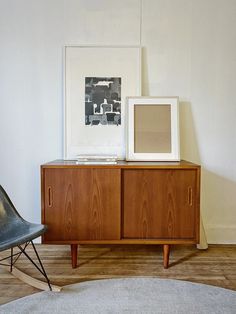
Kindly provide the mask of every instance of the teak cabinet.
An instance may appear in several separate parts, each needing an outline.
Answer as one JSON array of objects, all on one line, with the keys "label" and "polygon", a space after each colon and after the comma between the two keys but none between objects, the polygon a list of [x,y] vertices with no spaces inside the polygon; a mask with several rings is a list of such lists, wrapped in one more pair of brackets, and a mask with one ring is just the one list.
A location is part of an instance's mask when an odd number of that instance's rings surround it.
[{"label": "teak cabinet", "polygon": [[81,165],[71,161],[58,160],[41,166],[42,216],[42,223],[48,224],[48,230],[43,237],[43,243],[60,244],[71,244],[72,266],[77,267],[77,250],[78,244],[162,244],[164,249],[164,267],[168,268],[170,244],[199,243],[200,193],[200,166],[186,161],[174,162],[120,162],[114,165]]}]

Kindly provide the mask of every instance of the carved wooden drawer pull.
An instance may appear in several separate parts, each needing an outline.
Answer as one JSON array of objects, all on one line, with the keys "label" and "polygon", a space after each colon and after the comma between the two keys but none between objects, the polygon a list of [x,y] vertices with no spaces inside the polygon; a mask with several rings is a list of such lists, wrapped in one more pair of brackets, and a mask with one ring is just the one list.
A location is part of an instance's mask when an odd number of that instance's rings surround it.
[{"label": "carved wooden drawer pull", "polygon": [[52,207],[53,202],[53,198],[52,189],[50,185],[48,188],[48,206],[51,207]]},{"label": "carved wooden drawer pull", "polygon": [[188,203],[191,207],[193,203],[192,199],[193,195],[192,187],[188,187]]}]

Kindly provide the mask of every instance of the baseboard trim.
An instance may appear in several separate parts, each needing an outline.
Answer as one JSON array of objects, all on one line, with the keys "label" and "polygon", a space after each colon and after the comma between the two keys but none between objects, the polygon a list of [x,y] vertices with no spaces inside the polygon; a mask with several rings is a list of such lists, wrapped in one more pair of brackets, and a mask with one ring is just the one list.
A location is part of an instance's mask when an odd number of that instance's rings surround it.
[{"label": "baseboard trim", "polygon": [[229,226],[221,225],[205,225],[205,228],[207,239],[208,244],[236,244],[236,226],[234,225]]}]

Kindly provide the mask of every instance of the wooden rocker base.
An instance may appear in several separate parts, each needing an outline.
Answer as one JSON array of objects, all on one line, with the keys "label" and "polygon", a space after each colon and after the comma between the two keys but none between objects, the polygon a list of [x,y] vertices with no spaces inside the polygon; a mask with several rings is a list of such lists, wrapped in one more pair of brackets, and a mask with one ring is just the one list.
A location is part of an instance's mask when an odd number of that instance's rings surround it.
[{"label": "wooden rocker base", "polygon": [[[24,282],[32,286],[41,290],[59,292],[62,288],[58,286],[53,285],[52,286],[41,261],[38,253],[34,244],[32,240],[26,242],[23,248],[21,245],[17,245],[19,252],[15,253],[13,251],[13,247],[10,248],[11,252],[10,256],[5,257],[0,259],[0,266],[1,266],[8,271],[14,276]],[[46,281],[42,281],[38,279],[36,279],[26,274],[20,270],[15,267],[15,263],[16,263],[18,259],[22,254],[27,258],[44,277]],[[37,262],[34,261],[29,255],[26,251],[26,249],[29,243],[31,243],[34,251],[37,258]],[[2,263],[3,261],[11,259],[9,260],[11,261]]]},{"label": "wooden rocker base", "polygon": [[[9,266],[5,266],[1,265],[1,267],[2,267],[9,272],[15,277],[28,284],[38,289],[46,291],[50,291],[49,287],[47,282],[44,282],[40,280],[34,278],[26,274],[17,268],[13,266],[11,272],[11,268],[9,264]],[[62,288],[62,287],[54,285],[51,284],[51,291],[56,292],[60,292]]]}]

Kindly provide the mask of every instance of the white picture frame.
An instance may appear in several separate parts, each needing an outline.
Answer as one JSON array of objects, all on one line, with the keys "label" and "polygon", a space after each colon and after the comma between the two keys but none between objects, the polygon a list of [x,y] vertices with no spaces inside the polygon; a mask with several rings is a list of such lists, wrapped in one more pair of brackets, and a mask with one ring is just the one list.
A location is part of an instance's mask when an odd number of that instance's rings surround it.
[{"label": "white picture frame", "polygon": [[[141,46],[73,46],[69,45],[64,47],[64,159],[75,159],[79,155],[115,155],[120,159],[125,159],[125,105],[126,97],[130,95],[141,95]],[[87,88],[89,78],[90,85],[98,78],[105,78],[106,82],[114,80],[121,82],[120,112],[121,120],[116,119],[122,124],[111,125],[106,121],[107,125],[101,124],[104,122],[95,120],[98,125],[93,122],[93,115],[85,115],[85,107],[90,100],[86,100],[85,89],[85,83]],[[92,110],[98,110],[96,117],[101,113],[108,114],[103,111],[97,109],[96,104],[92,104]],[[88,126],[84,123],[90,123]]]},{"label": "white picture frame", "polygon": [[127,104],[127,125],[126,136],[127,140],[126,157],[127,161],[180,161],[179,128],[179,104],[178,97],[144,97],[127,97],[126,106]]}]

